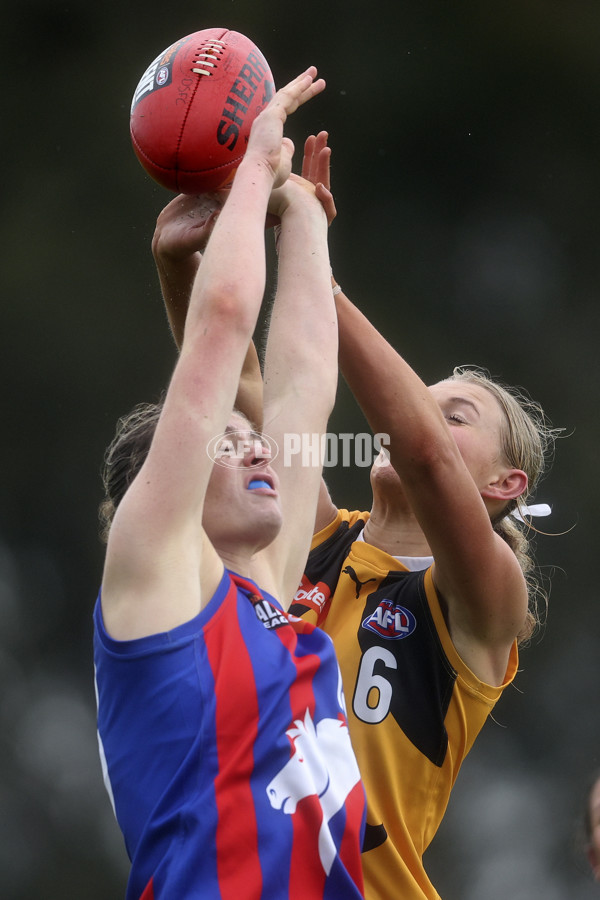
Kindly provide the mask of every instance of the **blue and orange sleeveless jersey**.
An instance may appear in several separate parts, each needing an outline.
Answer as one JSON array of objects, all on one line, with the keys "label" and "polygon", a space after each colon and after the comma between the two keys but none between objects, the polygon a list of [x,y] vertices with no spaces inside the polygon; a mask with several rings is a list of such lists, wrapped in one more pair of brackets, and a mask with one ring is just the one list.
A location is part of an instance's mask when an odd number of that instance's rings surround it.
[{"label": "blue and orange sleeveless jersey", "polygon": [[214,596],[197,617],[169,632],[130,641],[115,641],[108,636],[102,622],[100,596],[95,608],[95,659],[100,750],[107,786],[132,864],[126,900],[187,900],[193,898],[228,900],[290,900],[359,898],[363,895],[360,853],[365,817],[364,791],[349,738],[340,675],[331,640],[320,630],[285,614],[277,602],[254,585],[226,571]]}]

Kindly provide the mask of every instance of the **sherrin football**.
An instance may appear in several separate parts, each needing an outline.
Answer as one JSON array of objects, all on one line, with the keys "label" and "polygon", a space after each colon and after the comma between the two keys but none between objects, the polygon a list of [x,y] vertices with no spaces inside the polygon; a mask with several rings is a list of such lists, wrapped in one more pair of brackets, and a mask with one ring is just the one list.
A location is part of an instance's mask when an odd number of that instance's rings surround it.
[{"label": "sherrin football", "polygon": [[202,193],[216,190],[230,183],[246,150],[252,122],[274,94],[275,88],[269,65],[256,45],[241,33],[221,28],[209,28],[186,36],[172,44],[151,63],[137,85],[131,104],[130,132],[135,154],[148,174],[163,187],[179,193]]}]

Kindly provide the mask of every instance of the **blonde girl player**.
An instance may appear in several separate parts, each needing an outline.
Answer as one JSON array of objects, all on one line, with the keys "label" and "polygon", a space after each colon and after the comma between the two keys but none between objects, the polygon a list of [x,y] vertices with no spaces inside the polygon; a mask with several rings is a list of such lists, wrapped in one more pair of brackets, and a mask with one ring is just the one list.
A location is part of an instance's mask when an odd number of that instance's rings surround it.
[{"label": "blonde girl player", "polygon": [[[274,450],[286,431],[324,431],[334,401],[337,373],[337,327],[330,285],[326,215],[312,185],[290,174],[293,145],[281,135],[286,116],[325,87],[312,67],[278,93],[254,123],[249,143],[193,284],[181,351],[162,404],[141,407],[123,421],[107,455],[104,515],[108,540],[102,586],[94,614],[99,739],[106,782],[131,860],[128,900],[215,898],[359,898],[362,894],[360,850],[364,820],[364,793],[348,733],[339,669],[330,639],[318,629],[288,617],[285,611],[303,569],[314,521],[320,477],[319,467],[283,467]],[[262,301],[265,284],[264,222],[268,210],[281,220],[281,270],[265,363],[264,411],[268,440],[234,406],[241,371]],[[189,200],[177,198],[166,215],[176,217]]]},{"label": "blonde girl player", "polygon": [[539,407],[514,390],[506,389],[478,370],[459,371],[429,388],[338,288],[336,293],[340,338],[340,368],[375,433],[389,434],[389,456],[381,455],[371,470],[372,504],[369,512],[338,509],[323,484],[311,551],[292,610],[331,634],[340,662],[349,709],[349,727],[367,792],[368,809],[363,861],[366,897],[370,900],[440,900],[426,872],[422,858],[440,824],[461,765],[498,699],[517,672],[519,643],[529,637],[535,624],[535,587],[525,525],[510,515],[521,507],[541,476],[553,436]]}]

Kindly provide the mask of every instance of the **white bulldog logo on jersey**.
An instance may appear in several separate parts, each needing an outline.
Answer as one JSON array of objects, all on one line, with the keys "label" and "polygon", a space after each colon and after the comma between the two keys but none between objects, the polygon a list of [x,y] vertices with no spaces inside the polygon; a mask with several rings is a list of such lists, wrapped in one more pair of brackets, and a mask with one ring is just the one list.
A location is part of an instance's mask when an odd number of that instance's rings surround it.
[{"label": "white bulldog logo on jersey", "polygon": [[315,724],[308,709],[303,720],[295,720],[292,727],[285,732],[292,744],[293,755],[267,787],[266,791],[272,807],[290,815],[295,813],[298,802],[306,797],[314,795],[318,797],[323,814],[323,818],[319,833],[319,855],[325,874],[329,874],[337,853],[336,847],[329,828],[329,821],[344,805],[349,794],[361,777],[351,745],[347,724],[342,717],[338,719],[326,718]]}]

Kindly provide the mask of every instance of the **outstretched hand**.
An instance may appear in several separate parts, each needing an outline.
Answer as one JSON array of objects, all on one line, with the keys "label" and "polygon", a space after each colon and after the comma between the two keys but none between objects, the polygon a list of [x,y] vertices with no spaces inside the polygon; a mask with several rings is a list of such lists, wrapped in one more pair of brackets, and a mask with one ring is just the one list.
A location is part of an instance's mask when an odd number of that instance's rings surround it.
[{"label": "outstretched hand", "polygon": [[317,135],[309,135],[305,142],[301,176],[315,186],[315,194],[324,207],[330,226],[337,213],[333,196],[330,189],[330,171],[331,149],[328,145],[328,132],[322,131]]},{"label": "outstretched hand", "polygon": [[266,163],[273,175],[274,187],[282,185],[290,175],[294,150],[293,142],[289,138],[283,137],[283,126],[288,116],[295,112],[297,108],[322,91],[326,87],[323,78],[316,79],[317,72],[316,67],[311,66],[302,74],[298,76],[277,92],[265,108],[254,121],[245,157],[249,162],[254,158],[260,163]]},{"label": "outstretched hand", "polygon": [[228,189],[216,192],[198,195],[181,194],[174,198],[161,212],[158,217],[152,242],[152,249],[156,259],[183,260],[203,252],[227,196]]},{"label": "outstretched hand", "polygon": [[328,226],[336,216],[336,208],[332,193],[329,188],[330,182],[330,168],[331,150],[328,145],[328,133],[323,131],[316,135],[310,135],[306,140],[305,144],[301,176],[291,173],[284,185],[272,191],[268,209],[267,226],[280,224],[281,216],[289,204],[296,191],[295,186],[303,189],[305,196],[310,195],[319,201],[327,218]]}]

